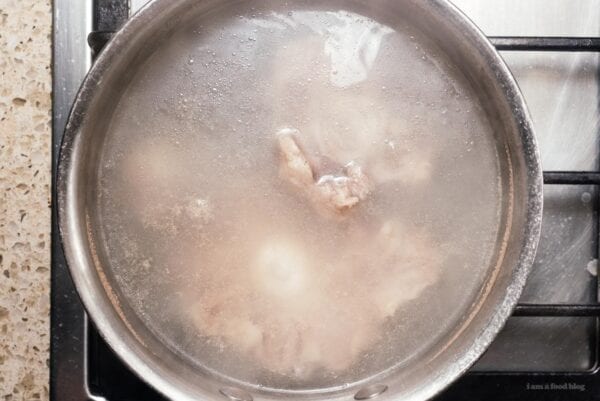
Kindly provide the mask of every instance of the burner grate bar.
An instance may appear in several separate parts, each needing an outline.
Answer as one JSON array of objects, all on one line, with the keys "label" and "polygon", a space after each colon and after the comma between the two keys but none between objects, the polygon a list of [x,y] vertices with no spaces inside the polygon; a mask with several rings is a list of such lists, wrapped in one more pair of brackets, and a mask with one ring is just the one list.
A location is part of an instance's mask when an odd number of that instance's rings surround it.
[{"label": "burner grate bar", "polygon": [[573,52],[600,52],[600,38],[596,37],[545,37],[523,36],[498,36],[494,37],[489,37],[490,41],[498,50],[511,51],[550,51]]},{"label": "burner grate bar", "polygon": [[[502,36],[500,37],[489,37],[491,43],[495,46],[497,50],[506,51],[550,51],[573,52],[600,52],[600,37],[543,37],[521,36]],[[96,30],[91,33],[88,39],[89,43],[97,55],[115,32],[110,30]]]},{"label": "burner grate bar", "polygon": [[600,172],[574,171],[546,171],[543,173],[544,179],[544,184],[569,185],[600,185]]},{"label": "burner grate bar", "polygon": [[518,304],[513,312],[513,316],[526,317],[600,317],[600,304],[592,304],[588,305],[576,304]]}]

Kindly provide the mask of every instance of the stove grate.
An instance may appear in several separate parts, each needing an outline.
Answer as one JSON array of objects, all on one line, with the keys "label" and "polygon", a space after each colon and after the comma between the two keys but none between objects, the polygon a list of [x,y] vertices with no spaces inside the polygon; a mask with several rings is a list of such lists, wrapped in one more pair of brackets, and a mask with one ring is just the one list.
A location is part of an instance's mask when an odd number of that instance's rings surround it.
[{"label": "stove grate", "polygon": [[[151,389],[125,367],[105,343],[87,318],[71,283],[57,233],[56,210],[53,211],[52,293],[51,329],[52,339],[50,367],[51,371],[50,393],[52,401],[166,401],[161,396]],[[509,401],[600,401],[600,367],[597,363],[594,368],[586,372],[469,372],[438,397],[437,401],[476,400],[483,399]],[[600,37],[540,37],[502,36],[489,38],[499,51],[593,52],[600,52]],[[94,54],[98,54],[113,34],[126,19],[129,13],[128,0],[93,0],[93,32],[87,37]],[[593,304],[529,304],[521,303],[515,308],[513,316],[522,318],[531,317],[576,317],[596,319],[596,343],[600,337],[599,332],[600,303],[597,297]],[[600,172],[584,171],[545,171],[544,176],[544,185],[600,185]],[[53,155],[55,163],[62,136],[62,130],[55,127],[53,134]],[[60,72],[55,71],[55,87]],[[597,362],[599,344],[595,348]]]}]

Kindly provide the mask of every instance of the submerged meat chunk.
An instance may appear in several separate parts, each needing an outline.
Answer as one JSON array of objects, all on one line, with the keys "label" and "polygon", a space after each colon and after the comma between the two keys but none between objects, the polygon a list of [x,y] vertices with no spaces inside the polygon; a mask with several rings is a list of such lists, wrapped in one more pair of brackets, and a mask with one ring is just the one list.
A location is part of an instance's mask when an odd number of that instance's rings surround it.
[{"label": "submerged meat chunk", "polygon": [[206,279],[228,283],[227,288],[213,289],[202,293],[191,309],[193,320],[203,334],[253,358],[264,368],[281,374],[305,377],[322,367],[335,372],[347,368],[354,362],[356,357],[376,340],[376,314],[355,309],[352,299],[332,299],[329,294],[338,291],[335,280],[326,280],[315,261],[308,252],[290,239],[278,238],[265,241],[256,254],[254,260],[248,261],[248,268],[234,273],[218,272]]},{"label": "submerged meat chunk", "polygon": [[323,206],[339,212],[354,206],[369,195],[369,181],[358,164],[351,162],[342,168],[341,174],[335,175],[330,174],[321,176],[315,183],[315,175],[312,167],[297,141],[298,131],[287,128],[279,131],[277,136],[281,159],[281,165],[280,170],[281,176],[300,189],[318,206]]},{"label": "submerged meat chunk", "polygon": [[362,168],[358,164],[354,162],[349,162],[345,167],[345,172],[350,181],[349,183],[349,187],[352,193],[360,199],[364,199],[370,192],[368,179],[364,173]]},{"label": "submerged meat chunk", "polygon": [[382,317],[389,317],[393,315],[400,305],[417,298],[428,286],[437,281],[439,273],[437,267],[440,263],[434,247],[425,234],[416,230],[408,231],[397,224],[388,221],[382,225],[375,239],[372,243],[369,252],[378,255],[379,263],[389,267],[384,271],[379,271],[375,277],[377,290],[373,295],[372,301]]},{"label": "submerged meat chunk", "polygon": [[[353,160],[359,160],[374,185],[397,181],[407,185],[423,185],[429,183],[435,154],[444,150],[438,148],[432,136],[415,133],[427,129],[410,119],[412,114],[405,110],[389,107],[388,93],[379,86],[351,85],[341,92],[335,84],[340,68],[333,67],[332,60],[323,50],[323,43],[318,36],[308,35],[277,49],[273,58],[272,97],[281,101],[274,105],[274,127],[293,125],[302,133],[302,144],[342,166]],[[336,67],[349,68],[348,64]]]},{"label": "submerged meat chunk", "polygon": [[334,176],[328,175],[320,178],[316,185],[316,188],[321,198],[338,210],[342,210],[356,205],[359,201],[359,197],[354,195],[350,187],[350,178],[343,176]]},{"label": "submerged meat chunk", "polygon": [[368,179],[357,164],[350,163],[343,168],[344,175],[339,176],[327,175],[321,177],[316,184],[316,189],[320,197],[335,208],[341,210],[355,206],[358,202],[366,198],[369,192]]},{"label": "submerged meat chunk", "polygon": [[203,282],[214,282],[222,286],[195,295],[195,301],[190,311],[199,330],[222,346],[242,353],[269,371],[304,379],[323,369],[332,372],[340,372],[350,367],[380,339],[384,322],[393,316],[401,306],[421,295],[423,291],[437,281],[440,258],[433,252],[428,236],[417,230],[410,230],[390,221],[367,229],[348,233],[346,245],[336,255],[332,254],[325,258],[286,234],[268,238],[260,238],[253,257],[238,269],[218,269],[203,277]]},{"label": "submerged meat chunk", "polygon": [[301,187],[309,187],[314,184],[314,178],[312,169],[302,150],[299,147],[295,137],[299,131],[287,128],[279,131],[277,137],[279,147],[282,158],[281,170],[281,175],[284,176],[295,185]]}]

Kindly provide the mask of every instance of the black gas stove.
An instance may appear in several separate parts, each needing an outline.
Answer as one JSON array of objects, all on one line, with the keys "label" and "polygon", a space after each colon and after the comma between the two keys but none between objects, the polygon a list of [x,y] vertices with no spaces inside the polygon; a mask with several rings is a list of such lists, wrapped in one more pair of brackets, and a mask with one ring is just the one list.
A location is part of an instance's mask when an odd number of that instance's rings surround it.
[{"label": "black gas stove", "polygon": [[[482,358],[470,371],[440,396],[439,400],[591,401],[600,399],[599,341],[600,337],[597,268],[599,241],[598,227],[600,131],[598,122],[600,118],[600,11],[593,1],[533,0],[524,6],[519,0],[455,0],[457,4],[489,34],[492,42],[503,54],[523,90],[530,107],[540,142],[545,171],[545,210],[541,244],[533,271],[520,303],[501,334]],[[165,399],[134,375],[111,351],[88,319],[71,280],[58,236],[54,201],[52,249],[50,395],[53,401],[152,401]],[[58,151],[67,117],[76,92],[93,59],[113,33],[144,0],[54,0],[54,83],[53,168],[55,172]]]}]

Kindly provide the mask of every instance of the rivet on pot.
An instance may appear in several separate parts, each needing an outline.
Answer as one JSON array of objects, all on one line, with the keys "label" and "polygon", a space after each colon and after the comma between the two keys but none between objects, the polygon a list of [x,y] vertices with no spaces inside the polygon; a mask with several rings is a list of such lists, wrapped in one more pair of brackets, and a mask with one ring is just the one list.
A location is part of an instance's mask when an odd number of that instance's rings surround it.
[{"label": "rivet on pot", "polygon": [[248,393],[240,389],[231,387],[226,387],[219,390],[221,394],[231,401],[253,401],[253,397]]},{"label": "rivet on pot", "polygon": [[366,387],[365,387],[358,391],[354,396],[355,400],[367,400],[372,399],[384,393],[388,389],[387,385],[380,384],[376,384]]}]

